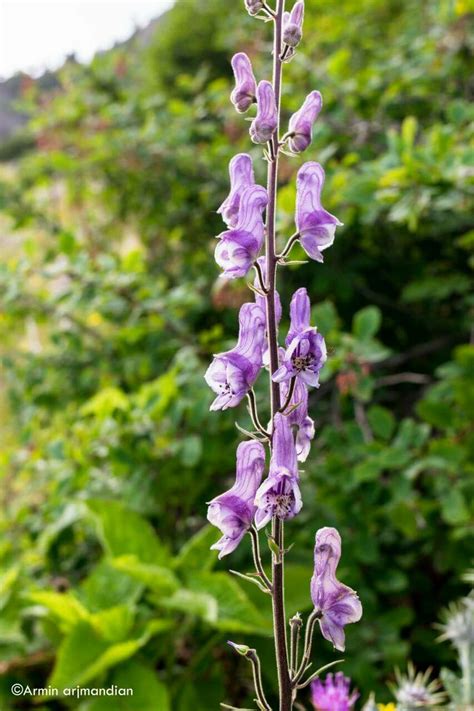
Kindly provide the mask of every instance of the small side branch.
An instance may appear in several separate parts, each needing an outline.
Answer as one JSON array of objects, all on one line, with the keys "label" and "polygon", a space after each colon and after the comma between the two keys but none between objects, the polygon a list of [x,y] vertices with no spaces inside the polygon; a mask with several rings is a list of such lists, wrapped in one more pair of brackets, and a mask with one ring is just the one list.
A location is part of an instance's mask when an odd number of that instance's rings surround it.
[{"label": "small side branch", "polygon": [[268,294],[269,292],[268,288],[265,283],[263,272],[259,263],[256,261],[253,266],[254,266],[259,284],[260,288],[264,295]]},{"label": "small side branch", "polygon": [[290,620],[290,674],[295,674],[298,666],[299,646],[301,628],[303,623],[300,614],[296,613]]},{"label": "small side branch", "polygon": [[317,610],[313,610],[308,619],[305,634],[304,651],[301,663],[295,675],[292,680],[292,685],[294,689],[298,684],[305,672],[310,662],[314,629],[317,622],[321,618],[321,613]]},{"label": "small side branch", "polygon": [[249,405],[249,413],[251,417],[254,426],[258,432],[259,432],[267,438],[271,439],[270,433],[264,428],[259,419],[258,414],[255,395],[253,389],[249,389],[251,390],[247,393],[247,397]]},{"label": "small side branch", "polygon": [[280,412],[284,414],[286,409],[290,405],[294,392],[296,384],[296,376],[295,376],[291,378],[291,379],[288,392],[286,399],[284,403],[281,407],[279,411]]},{"label": "small side branch", "polygon": [[272,584],[265,571],[262,564],[259,541],[259,537],[258,532],[255,527],[252,526],[249,530],[252,542],[252,546],[253,558],[256,570],[258,573],[262,582],[268,591],[272,593]]},{"label": "small side branch", "polygon": [[246,655],[252,665],[252,668],[254,684],[257,697],[257,703],[261,711],[272,711],[271,707],[266,699],[263,688],[261,673],[261,667],[259,658],[255,649],[250,649]]},{"label": "small side branch", "polygon": [[299,233],[294,233],[289,239],[282,252],[278,255],[277,256],[278,260],[281,260],[288,256],[291,251],[291,250],[294,245],[299,239]]}]

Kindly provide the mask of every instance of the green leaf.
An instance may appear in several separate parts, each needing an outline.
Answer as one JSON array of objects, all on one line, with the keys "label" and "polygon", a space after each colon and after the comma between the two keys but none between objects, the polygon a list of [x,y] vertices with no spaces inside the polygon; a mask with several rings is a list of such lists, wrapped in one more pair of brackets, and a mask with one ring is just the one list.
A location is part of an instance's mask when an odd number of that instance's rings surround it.
[{"label": "green leaf", "polygon": [[392,437],[396,424],[395,418],[389,410],[383,407],[376,405],[372,405],[367,412],[367,417],[371,428],[374,434],[384,440],[388,440]]},{"label": "green leaf", "polygon": [[128,555],[111,560],[111,564],[118,570],[129,575],[142,583],[155,592],[163,594],[168,594],[173,592],[178,588],[180,584],[178,580],[171,570],[162,566],[153,565],[148,563],[141,563],[136,556]]},{"label": "green leaf", "polygon": [[379,308],[375,306],[368,306],[354,314],[353,327],[352,329],[355,336],[362,341],[367,341],[375,335],[379,329],[381,324],[381,312]]},{"label": "green leaf", "polygon": [[134,604],[142,591],[143,587],[140,583],[114,566],[114,561],[103,560],[95,567],[76,592],[77,597],[82,601],[87,609],[93,612],[113,607],[122,603]]},{"label": "green leaf", "polygon": [[195,570],[204,571],[208,571],[212,569],[216,563],[217,559],[216,552],[209,549],[215,543],[217,538],[217,533],[214,526],[206,525],[190,538],[181,549],[174,561],[174,567],[185,575],[191,575]]},{"label": "green leaf", "polygon": [[90,619],[90,613],[74,595],[73,593],[60,593],[52,591],[34,591],[28,594],[28,599],[33,602],[44,607],[48,611],[49,615],[58,625],[63,632],[68,632],[81,621],[85,621]]},{"label": "green leaf", "polygon": [[84,685],[96,678],[106,670],[119,664],[132,656],[155,634],[168,628],[168,623],[157,621],[149,624],[142,635],[137,639],[132,638],[122,642],[112,644],[96,629],[87,622],[79,622],[65,638],[59,648],[54,668],[49,681],[50,685],[61,689],[78,685]]},{"label": "green leaf", "polygon": [[136,512],[124,506],[121,502],[113,500],[90,500],[86,502],[96,524],[98,535],[105,550],[112,558],[127,555],[135,556],[141,562],[159,565],[167,564],[170,559],[167,549],[162,545],[150,523]]},{"label": "green leaf", "polygon": [[171,705],[170,696],[166,686],[157,678],[157,674],[150,668],[136,661],[130,661],[118,666],[114,671],[110,680],[110,686],[115,685],[122,689],[132,689],[133,696],[99,697],[80,706],[80,711],[171,711]]},{"label": "green leaf", "polygon": [[198,592],[186,589],[182,589],[175,592],[172,596],[165,598],[153,598],[161,608],[178,611],[198,617],[211,625],[217,624],[218,618],[218,604],[216,599],[211,595],[206,592]]},{"label": "green leaf", "polygon": [[130,406],[128,398],[123,391],[116,387],[106,387],[101,390],[81,407],[81,415],[93,415],[99,418],[104,418],[112,415],[116,411],[127,411]]},{"label": "green leaf", "polygon": [[457,525],[470,522],[470,514],[463,494],[460,489],[452,486],[446,496],[443,497],[441,501],[441,511],[443,519],[448,523],[452,525]]}]

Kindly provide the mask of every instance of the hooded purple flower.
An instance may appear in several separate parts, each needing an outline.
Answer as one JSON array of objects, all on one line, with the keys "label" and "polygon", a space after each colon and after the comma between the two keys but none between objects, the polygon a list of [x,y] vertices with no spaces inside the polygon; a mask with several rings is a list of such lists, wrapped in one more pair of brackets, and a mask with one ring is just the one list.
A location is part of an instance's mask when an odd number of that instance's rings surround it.
[{"label": "hooded purple flower", "polygon": [[264,4],[263,0],[245,0],[245,5],[248,13],[252,16],[257,15],[260,10],[262,10],[264,6]]},{"label": "hooded purple flower", "polygon": [[263,244],[264,236],[264,224],[262,214],[268,202],[267,190],[260,185],[252,185],[243,189],[240,197],[239,212],[237,223],[233,229],[224,232],[219,235],[219,242],[215,251],[215,257],[217,264],[223,268],[223,277],[234,278],[245,276],[255,260]]},{"label": "hooded purple flower", "polygon": [[316,162],[307,162],[299,170],[297,176],[297,188],[295,221],[301,244],[308,256],[317,261],[323,262],[322,252],[333,244],[334,240],[336,227],[343,225],[337,218],[322,208],[321,203],[321,194],[325,178],[325,174],[321,165]]},{"label": "hooded purple flower", "polygon": [[284,520],[292,518],[298,514],[302,507],[302,502],[299,489],[296,450],[290,424],[285,416],[279,413],[274,416],[274,425],[272,447],[272,453],[269,470],[269,476],[260,486],[256,494],[255,501],[257,508],[255,516],[255,523],[258,529],[264,527],[273,516]]},{"label": "hooded purple flower", "polygon": [[259,82],[257,89],[257,113],[255,118],[252,122],[249,130],[251,139],[254,143],[261,144],[268,142],[272,137],[277,127],[277,110],[274,92],[272,84],[269,81],[263,80]]},{"label": "hooded purple flower", "polygon": [[312,696],[312,703],[317,711],[351,711],[359,695],[357,691],[350,693],[350,679],[341,672],[337,672],[334,677],[331,673],[326,676],[325,682],[322,682],[319,678],[312,682],[311,686]]},{"label": "hooded purple flower", "polygon": [[311,597],[316,610],[322,614],[319,623],[323,637],[332,643],[337,650],[344,651],[345,647],[345,639],[344,628],[346,624],[357,622],[362,617],[362,606],[356,592],[349,587],[339,582],[336,577],[336,571],[341,555],[341,537],[336,529],[328,527],[317,530],[314,553],[315,567],[311,582]]},{"label": "hooded purple flower", "polygon": [[294,153],[298,153],[302,152],[308,148],[312,141],[312,133],[313,125],[317,118],[322,107],[322,97],[319,91],[312,91],[306,98],[300,109],[290,117],[288,132],[291,136],[288,143],[290,150]]},{"label": "hooded purple flower", "polygon": [[237,451],[236,479],[234,485],[226,492],[214,498],[209,504],[207,517],[211,524],[219,528],[223,535],[218,542],[211,546],[211,550],[219,550],[219,559],[234,551],[252,524],[252,520],[256,509],[254,502],[255,495],[261,480],[265,464],[265,450],[261,443],[253,440],[239,443]]},{"label": "hooded purple flower", "polygon": [[237,345],[231,350],[215,355],[213,360],[206,372],[205,379],[208,384],[217,395],[210,408],[212,410],[226,409],[238,405],[254,383],[262,366],[262,350],[265,328],[265,320],[259,306],[253,303],[244,303],[241,308],[239,314],[239,335]]},{"label": "hooded purple flower", "polygon": [[249,57],[244,53],[241,52],[234,55],[231,61],[236,83],[235,87],[231,93],[230,97],[231,101],[238,112],[242,113],[247,111],[256,99],[256,93],[257,87],[251,63]]},{"label": "hooded purple flower", "polygon": [[294,49],[298,45],[302,38],[302,29],[304,14],[304,4],[303,0],[298,0],[293,7],[290,13],[284,13],[286,14],[283,30],[283,42]]},{"label": "hooded purple flower", "polygon": [[252,159],[249,154],[241,153],[233,157],[229,164],[230,188],[229,194],[217,210],[217,213],[222,215],[224,222],[231,228],[235,227],[238,221],[239,215],[239,207],[243,190],[247,187],[255,185],[253,166]]},{"label": "hooded purple flower", "polygon": [[327,358],[327,353],[324,338],[318,333],[316,327],[309,327],[310,313],[310,302],[305,288],[301,288],[293,295],[290,308],[291,324],[286,340],[287,347],[280,366],[275,372],[272,377],[275,382],[285,382],[296,376],[308,385],[319,387],[319,372]]},{"label": "hooded purple flower", "polygon": [[[298,461],[305,462],[310,451],[311,442],[315,435],[315,429],[314,422],[308,414],[308,390],[306,384],[297,379],[290,403],[287,409],[288,414],[286,416],[290,424],[297,427],[297,432],[295,444],[297,457]],[[281,399],[284,403],[288,394],[289,386],[288,382],[281,383]]]}]

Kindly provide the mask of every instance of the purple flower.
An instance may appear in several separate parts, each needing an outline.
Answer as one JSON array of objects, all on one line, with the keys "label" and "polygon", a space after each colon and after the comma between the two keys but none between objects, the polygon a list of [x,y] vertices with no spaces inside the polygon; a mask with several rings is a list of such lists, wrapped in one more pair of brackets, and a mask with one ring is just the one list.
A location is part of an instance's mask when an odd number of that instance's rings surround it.
[{"label": "purple flower", "polygon": [[312,696],[312,703],[317,711],[351,711],[359,695],[357,691],[350,693],[350,679],[344,676],[343,672],[337,672],[334,677],[331,673],[326,676],[325,682],[322,682],[319,678],[312,682],[311,686]]},{"label": "purple flower", "polygon": [[288,132],[290,136],[288,144],[290,149],[293,153],[300,153],[307,149],[312,140],[312,133],[313,125],[317,118],[322,107],[322,97],[319,91],[312,91],[306,98],[300,109],[290,117]]},{"label": "purple flower", "polygon": [[256,258],[263,244],[264,236],[264,224],[262,214],[268,202],[267,190],[259,185],[251,185],[243,190],[240,199],[238,222],[233,229],[224,232],[219,235],[219,242],[215,251],[215,257],[217,264],[223,268],[223,276],[234,278],[245,276]]},{"label": "purple flower", "polygon": [[321,165],[316,162],[307,162],[299,170],[297,176],[297,188],[295,221],[301,244],[308,256],[317,261],[323,262],[322,251],[331,246],[334,241],[336,227],[342,224],[337,218],[322,208],[321,203],[321,194],[325,178],[325,174]]},{"label": "purple flower", "polygon": [[[277,291],[275,290],[274,300],[275,306],[275,318],[277,326],[280,322],[282,314],[282,309],[280,297]],[[266,298],[258,293],[255,293],[255,302],[262,310],[263,317],[266,319]],[[268,349],[268,341],[265,336],[263,347],[262,357],[264,365],[268,365],[269,360]],[[262,273],[264,282],[266,281],[266,260],[264,256],[257,259],[259,265]],[[260,282],[257,276],[254,281],[254,287],[259,290],[260,287]]]},{"label": "purple flower", "polygon": [[328,527],[317,530],[314,553],[315,567],[311,582],[311,597],[316,610],[321,614],[319,622],[323,637],[331,642],[338,651],[345,651],[345,639],[344,628],[346,624],[357,622],[362,617],[362,606],[356,592],[349,587],[339,582],[336,577],[336,571],[341,555],[341,537],[336,529]]},{"label": "purple flower", "polygon": [[260,486],[256,494],[255,501],[257,508],[255,516],[255,524],[259,529],[266,525],[273,516],[284,520],[292,518],[298,514],[302,507],[302,502],[299,489],[296,450],[290,424],[287,418],[279,413],[274,416],[274,426],[272,442],[272,453],[269,470],[269,476]]},{"label": "purple flower", "polygon": [[238,405],[254,383],[262,367],[262,350],[265,328],[265,320],[259,306],[253,303],[244,303],[241,308],[239,314],[239,335],[237,345],[231,350],[215,355],[213,360],[206,372],[205,379],[208,384],[217,395],[210,408],[212,410],[226,409]]},{"label": "purple flower", "polygon": [[290,306],[290,327],[285,342],[288,347],[292,340],[310,326],[310,312],[311,308],[310,301],[306,288],[302,287],[293,294]]},{"label": "purple flower", "polygon": [[230,99],[237,111],[242,113],[247,111],[255,100],[257,87],[251,63],[249,57],[244,53],[241,52],[234,55],[231,61],[236,83],[235,87],[231,93]]},{"label": "purple flower", "polygon": [[224,221],[228,227],[235,227],[238,221],[239,215],[239,209],[242,193],[245,188],[255,184],[253,165],[250,155],[244,153],[240,153],[233,157],[229,164],[230,188],[229,194],[217,210],[217,213],[221,214]]},{"label": "purple flower", "polygon": [[257,15],[259,11],[263,9],[264,5],[264,4],[263,0],[245,0],[245,5],[248,12],[251,16]]},{"label": "purple flower", "polygon": [[274,92],[272,84],[269,81],[263,80],[259,82],[257,89],[257,113],[255,118],[252,122],[249,130],[251,139],[254,143],[261,144],[268,142],[272,137],[277,127],[277,110]]},{"label": "purple flower", "polygon": [[[298,461],[305,462],[310,451],[311,442],[315,435],[315,431],[314,422],[308,414],[308,390],[306,384],[297,379],[291,400],[287,409],[288,414],[286,416],[290,424],[297,427],[297,432],[295,444],[297,457]],[[285,382],[281,384],[281,396],[282,402],[285,402],[289,391],[289,382]]]},{"label": "purple flower", "polygon": [[290,13],[286,13],[285,21],[283,31],[283,42],[294,49],[298,45],[302,38],[302,29],[304,14],[304,4],[303,0],[299,0],[293,7]]},{"label": "purple flower", "polygon": [[310,315],[310,302],[305,288],[301,288],[295,292],[292,298],[290,309],[291,322],[289,331],[286,340],[286,350],[281,359],[281,364],[272,377],[275,382],[285,382],[296,376],[310,386],[319,387],[319,372],[327,358],[327,353],[324,338],[318,333],[316,327],[309,327]]},{"label": "purple flower", "polygon": [[256,509],[254,502],[255,495],[261,480],[265,464],[265,450],[261,443],[252,440],[240,443],[237,449],[237,455],[236,477],[234,485],[226,492],[214,498],[209,504],[207,517],[211,524],[219,528],[223,535],[218,542],[211,546],[211,550],[219,550],[219,559],[234,551],[252,524],[252,520]]}]

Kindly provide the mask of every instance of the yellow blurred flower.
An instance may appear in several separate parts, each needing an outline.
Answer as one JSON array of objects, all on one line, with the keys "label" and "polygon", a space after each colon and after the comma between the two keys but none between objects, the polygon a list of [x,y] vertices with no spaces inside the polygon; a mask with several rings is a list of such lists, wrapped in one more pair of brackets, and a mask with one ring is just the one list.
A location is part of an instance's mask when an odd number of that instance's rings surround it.
[{"label": "yellow blurred flower", "polygon": [[391,702],[392,703],[386,704],[378,704],[377,706],[379,711],[397,711],[396,706],[395,704]]}]

